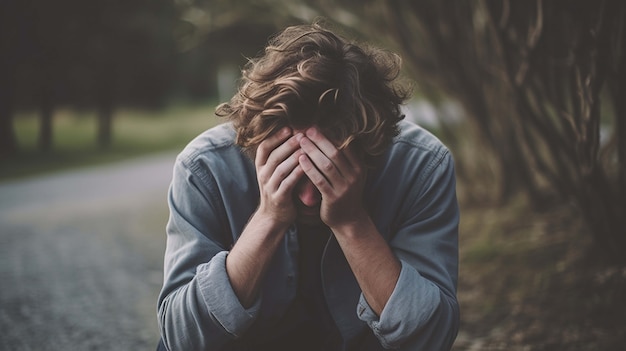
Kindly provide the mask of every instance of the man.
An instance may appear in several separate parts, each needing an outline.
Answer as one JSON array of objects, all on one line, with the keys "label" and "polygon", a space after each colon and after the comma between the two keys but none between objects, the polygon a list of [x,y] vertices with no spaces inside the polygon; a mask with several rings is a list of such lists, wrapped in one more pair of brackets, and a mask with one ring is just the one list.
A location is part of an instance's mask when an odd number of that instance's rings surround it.
[{"label": "man", "polygon": [[161,346],[171,350],[379,350],[387,348],[406,350],[450,350],[458,329],[459,310],[456,295],[458,256],[458,213],[453,162],[449,151],[430,133],[401,119],[400,106],[408,94],[394,83],[399,71],[399,58],[394,54],[353,44],[316,24],[288,28],[270,41],[263,56],[250,61],[244,70],[240,89],[229,103],[218,106],[217,113],[230,121],[207,131],[191,142],[178,157],[169,194],[170,217],[167,228],[167,247],[165,255],[165,282],[159,298],[158,313],[162,337]]}]

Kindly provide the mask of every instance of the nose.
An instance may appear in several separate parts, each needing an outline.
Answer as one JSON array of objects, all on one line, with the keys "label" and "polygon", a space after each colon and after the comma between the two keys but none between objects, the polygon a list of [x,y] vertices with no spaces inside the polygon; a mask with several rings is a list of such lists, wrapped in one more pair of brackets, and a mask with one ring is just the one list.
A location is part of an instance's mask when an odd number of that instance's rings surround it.
[{"label": "nose", "polygon": [[298,198],[302,204],[308,207],[313,207],[318,205],[321,201],[321,195],[315,186],[308,178],[304,178],[298,185],[296,191]]}]

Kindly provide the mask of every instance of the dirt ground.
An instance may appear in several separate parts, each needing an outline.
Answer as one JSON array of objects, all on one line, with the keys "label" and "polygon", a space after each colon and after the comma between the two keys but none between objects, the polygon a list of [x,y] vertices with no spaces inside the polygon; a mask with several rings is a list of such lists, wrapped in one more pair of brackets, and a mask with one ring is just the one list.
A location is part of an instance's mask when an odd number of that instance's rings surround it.
[{"label": "dirt ground", "polygon": [[593,245],[589,231],[573,209],[565,205],[550,206],[549,210],[533,212],[522,201],[504,207],[463,205],[460,244],[460,278],[458,292],[462,317],[461,330],[453,350],[542,350],[558,351],[599,350],[603,351],[624,350],[626,340],[626,265],[609,263],[604,254]]},{"label": "dirt ground", "polygon": [[67,172],[0,184],[0,350],[15,351],[98,350],[155,350],[159,338],[156,317],[156,300],[162,281],[162,262],[165,240],[163,229],[167,220],[166,193],[175,154],[164,154],[112,165]]}]

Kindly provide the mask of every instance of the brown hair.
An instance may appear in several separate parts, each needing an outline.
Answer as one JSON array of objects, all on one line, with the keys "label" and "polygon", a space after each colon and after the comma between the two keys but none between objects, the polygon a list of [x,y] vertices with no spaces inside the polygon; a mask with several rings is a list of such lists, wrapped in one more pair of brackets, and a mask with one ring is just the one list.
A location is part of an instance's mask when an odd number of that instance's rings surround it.
[{"label": "brown hair", "polygon": [[366,160],[381,154],[398,132],[397,124],[402,118],[400,106],[408,96],[408,90],[397,85],[396,79],[399,75],[401,60],[398,55],[379,49],[361,46],[347,41],[316,23],[315,24],[289,27],[271,39],[262,56],[249,60],[243,71],[240,88],[231,101],[217,106],[216,115],[231,119],[237,132],[236,143],[246,150],[254,152],[259,143],[282,127],[303,128],[316,125],[332,140],[342,143],[340,148],[355,143]]}]

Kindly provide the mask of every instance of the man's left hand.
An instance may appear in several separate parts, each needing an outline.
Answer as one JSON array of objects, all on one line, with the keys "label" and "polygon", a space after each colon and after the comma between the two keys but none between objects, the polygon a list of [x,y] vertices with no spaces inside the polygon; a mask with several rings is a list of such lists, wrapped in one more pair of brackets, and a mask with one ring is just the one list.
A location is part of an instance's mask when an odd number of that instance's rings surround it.
[{"label": "man's left hand", "polygon": [[321,220],[332,229],[343,225],[355,223],[363,219],[367,215],[362,202],[362,198],[366,175],[362,162],[355,154],[350,146],[340,150],[316,127],[310,127],[299,140],[301,147],[305,154],[299,157],[299,163],[307,176],[320,192],[322,196],[320,215]]}]

